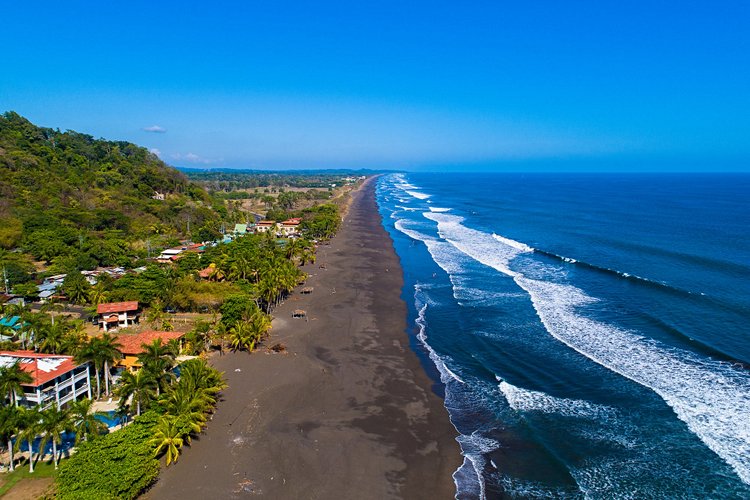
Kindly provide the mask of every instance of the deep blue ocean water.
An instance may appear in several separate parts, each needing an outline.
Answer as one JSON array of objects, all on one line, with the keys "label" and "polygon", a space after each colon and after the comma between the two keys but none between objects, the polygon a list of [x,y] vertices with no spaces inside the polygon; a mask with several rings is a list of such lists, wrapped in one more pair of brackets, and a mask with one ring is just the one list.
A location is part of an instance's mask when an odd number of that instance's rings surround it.
[{"label": "deep blue ocean water", "polygon": [[446,405],[462,448],[465,463],[454,475],[459,498],[750,498],[750,197],[750,175],[688,174],[408,174],[387,175],[378,180],[377,197],[384,225],[393,238],[405,275],[404,297],[411,308],[413,345],[444,385]]}]

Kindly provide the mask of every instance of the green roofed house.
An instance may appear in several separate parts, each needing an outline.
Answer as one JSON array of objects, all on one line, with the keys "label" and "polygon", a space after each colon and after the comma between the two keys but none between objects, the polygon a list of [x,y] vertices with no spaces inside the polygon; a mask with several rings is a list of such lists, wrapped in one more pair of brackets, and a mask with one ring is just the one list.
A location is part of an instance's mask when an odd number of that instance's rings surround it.
[{"label": "green roofed house", "polygon": [[234,232],[235,236],[238,236],[243,235],[247,233],[247,224],[235,224]]}]

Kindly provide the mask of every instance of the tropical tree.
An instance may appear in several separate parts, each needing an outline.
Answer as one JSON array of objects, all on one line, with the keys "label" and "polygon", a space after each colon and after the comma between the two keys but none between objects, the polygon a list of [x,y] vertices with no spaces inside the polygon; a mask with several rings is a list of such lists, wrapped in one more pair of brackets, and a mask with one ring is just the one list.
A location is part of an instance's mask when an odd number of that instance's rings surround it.
[{"label": "tropical tree", "polygon": [[89,293],[92,287],[83,275],[79,272],[73,272],[67,274],[63,283],[62,289],[71,303],[76,304],[84,304],[88,302],[89,298]]},{"label": "tropical tree", "polygon": [[54,326],[55,320],[55,313],[64,311],[63,305],[53,300],[50,300],[41,306],[40,311],[42,313],[49,313],[51,321]]},{"label": "tropical tree", "polygon": [[89,290],[88,298],[90,303],[93,305],[98,305],[102,303],[106,303],[108,299],[108,293],[104,284],[100,281]]},{"label": "tropical tree", "polygon": [[19,362],[17,360],[15,363],[0,367],[0,393],[7,394],[10,404],[17,405],[17,393],[23,393],[23,384],[30,384],[34,380],[32,375],[22,369]]},{"label": "tropical tree", "polygon": [[72,403],[70,409],[70,414],[72,422],[72,427],[76,434],[75,440],[77,444],[87,440],[94,439],[107,430],[107,425],[96,416],[107,414],[92,411],[93,400],[86,398]]},{"label": "tropical tree", "polygon": [[123,357],[119,349],[123,346],[117,341],[117,337],[105,332],[98,339],[96,346],[96,359],[102,364],[105,384],[105,395],[110,396],[110,381],[111,377],[110,370],[110,366]]},{"label": "tropical tree", "polygon": [[168,415],[164,415],[159,421],[154,429],[154,437],[148,442],[155,447],[154,455],[157,456],[164,452],[166,453],[166,462],[168,466],[173,462],[177,461],[183,442],[183,433],[176,417]]},{"label": "tropical tree", "polygon": [[132,400],[135,404],[136,408],[136,415],[140,417],[142,407],[148,404],[154,397],[158,387],[157,382],[151,373],[148,370],[142,369],[135,372],[127,371],[122,374],[116,393],[120,398],[120,407],[124,407],[128,400],[132,395]]},{"label": "tropical tree", "polygon": [[239,321],[229,329],[229,341],[231,349],[234,351],[245,349],[249,352],[251,352],[255,344],[253,335],[252,335],[250,322],[246,321]]},{"label": "tropical tree", "polygon": [[57,446],[62,443],[62,435],[67,431],[72,431],[74,427],[69,411],[64,409],[59,409],[54,406],[40,412],[41,419],[38,429],[42,434],[42,438],[39,444],[38,452],[40,456],[44,453],[48,441],[52,441],[52,449],[54,468],[57,469],[59,457],[57,451]]},{"label": "tropical tree", "polygon": [[138,360],[142,367],[153,377],[156,382],[156,386],[157,396],[167,387],[174,377],[174,375],[171,371],[175,363],[176,353],[172,345],[163,343],[161,339],[157,338],[150,344],[142,344],[143,352],[138,356]]},{"label": "tropical tree", "polygon": [[38,346],[40,352],[56,354],[60,353],[66,341],[67,328],[64,321],[59,321],[55,324],[49,323],[42,327],[39,332]]},{"label": "tropical tree", "polygon": [[17,406],[0,406],[0,438],[4,442],[6,442],[9,454],[9,468],[11,471],[15,470],[15,465],[13,449],[12,437],[18,432],[20,424],[19,417],[19,411]]},{"label": "tropical tree", "polygon": [[100,341],[98,337],[93,337],[88,342],[84,343],[75,355],[75,361],[80,364],[89,363],[93,365],[95,371],[96,391],[97,399],[101,397],[100,380],[100,368],[98,352],[98,347]]},{"label": "tropical tree", "polygon": [[18,421],[19,426],[15,446],[16,451],[20,450],[22,443],[26,442],[29,455],[29,472],[34,473],[34,464],[33,443],[39,433],[40,425],[40,411],[38,407],[29,409],[19,406]]}]

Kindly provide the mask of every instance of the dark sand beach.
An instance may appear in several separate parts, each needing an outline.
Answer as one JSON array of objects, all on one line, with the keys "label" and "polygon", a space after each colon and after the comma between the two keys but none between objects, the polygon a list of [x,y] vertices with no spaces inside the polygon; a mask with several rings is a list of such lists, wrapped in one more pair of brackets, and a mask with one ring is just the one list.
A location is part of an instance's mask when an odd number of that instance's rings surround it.
[{"label": "dark sand beach", "polygon": [[[294,293],[274,311],[273,329],[267,347],[281,341],[287,352],[271,354],[262,348],[252,354],[242,352],[213,357],[212,364],[225,373],[229,386],[206,432],[193,442],[176,464],[165,469],[146,497],[154,499],[227,498],[261,495],[271,498],[452,498],[455,490],[451,475],[461,463],[460,451],[443,402],[432,390],[432,384],[409,345],[406,330],[406,306],[400,298],[403,276],[389,236],[381,225],[374,196],[374,179],[370,179],[354,196],[342,229],[330,244],[319,248],[317,263],[304,269],[311,275],[306,285],[315,288],[311,294]],[[293,310],[305,309],[308,319],[292,319]]]}]

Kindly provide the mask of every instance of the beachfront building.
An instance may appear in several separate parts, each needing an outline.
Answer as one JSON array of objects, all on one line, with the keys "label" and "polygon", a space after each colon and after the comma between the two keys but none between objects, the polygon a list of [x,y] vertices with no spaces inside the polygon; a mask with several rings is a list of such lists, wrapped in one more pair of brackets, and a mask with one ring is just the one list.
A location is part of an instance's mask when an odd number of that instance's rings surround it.
[{"label": "beachfront building", "polygon": [[125,302],[99,304],[97,307],[98,321],[99,325],[104,331],[108,331],[114,328],[127,327],[139,322],[140,312],[139,302],[135,301]]},{"label": "beachfront building", "polygon": [[150,330],[135,334],[122,334],[117,336],[117,341],[121,346],[119,350],[123,356],[116,366],[116,368],[133,371],[137,371],[142,365],[138,362],[138,356],[144,352],[143,344],[152,344],[154,340],[159,339],[165,344],[173,340],[180,342],[180,351],[182,347],[181,342],[186,332],[164,331],[156,331]]},{"label": "beachfront building", "polygon": [[277,223],[274,221],[270,221],[263,220],[265,221],[260,221],[256,223],[255,228],[256,233],[264,233],[270,231],[276,233]]},{"label": "beachfront building", "polygon": [[49,408],[55,405],[60,408],[73,401],[86,397],[91,398],[90,377],[89,363],[77,364],[72,356],[45,354],[28,351],[0,351],[0,366],[10,366],[16,363],[33,378],[31,383],[22,385],[23,392],[16,392],[16,402],[17,406],[34,407],[38,405],[45,409]]},{"label": "beachfront building", "polygon": [[292,218],[282,222],[279,228],[279,232],[282,237],[288,237],[297,236],[299,233],[299,227],[301,222],[301,218]]}]

